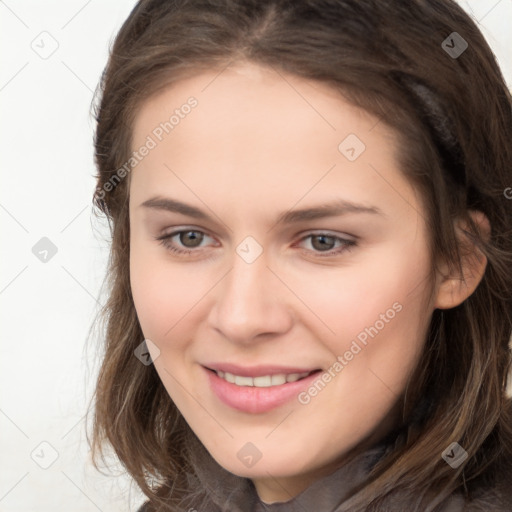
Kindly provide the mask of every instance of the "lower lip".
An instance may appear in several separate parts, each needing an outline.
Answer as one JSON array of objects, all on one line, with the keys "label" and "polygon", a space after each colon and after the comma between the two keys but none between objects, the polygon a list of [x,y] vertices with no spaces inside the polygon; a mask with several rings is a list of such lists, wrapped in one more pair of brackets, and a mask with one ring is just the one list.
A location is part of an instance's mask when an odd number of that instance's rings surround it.
[{"label": "lower lip", "polygon": [[293,398],[298,396],[301,391],[310,386],[312,382],[316,380],[321,373],[321,371],[316,372],[302,379],[297,381],[269,387],[240,386],[228,382],[218,376],[216,372],[205,368],[211,388],[216,395],[222,402],[231,407],[240,411],[254,414],[267,412],[287,402]]}]

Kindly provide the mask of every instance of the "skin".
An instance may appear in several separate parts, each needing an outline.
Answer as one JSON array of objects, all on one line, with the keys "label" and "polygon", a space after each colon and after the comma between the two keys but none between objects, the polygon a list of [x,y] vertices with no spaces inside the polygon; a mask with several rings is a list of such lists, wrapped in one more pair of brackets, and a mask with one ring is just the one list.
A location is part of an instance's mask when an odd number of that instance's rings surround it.
[{"label": "skin", "polygon": [[[395,133],[375,118],[354,107],[326,85],[245,63],[219,71],[204,72],[181,80],[143,103],[133,125],[133,150],[141,147],[155,128],[193,95],[199,103],[130,173],[130,269],[133,298],[143,333],[159,350],[152,349],[155,367],[169,394],[193,430],[217,462],[232,473],[252,479],[260,498],[267,503],[290,500],[317,479],[343,465],[351,456],[378,441],[397,422],[399,399],[420,356],[430,316],[435,308],[450,308],[462,302],[476,287],[486,264],[481,258],[466,281],[441,275],[432,281],[427,248],[427,232],[420,198],[397,167]],[[294,399],[268,412],[256,414],[234,410],[220,401],[210,388],[203,364],[217,360],[243,365],[276,364],[327,369],[349,349],[354,338],[396,303],[403,307],[321,392],[305,405]],[[320,205],[340,198],[379,209],[380,214],[352,213],[283,225],[276,224],[279,213]],[[205,220],[141,205],[155,196],[176,199],[205,211],[213,219]],[[176,236],[167,242],[178,248],[194,250],[192,254],[174,254],[155,238],[180,230],[194,229],[206,234],[198,247],[187,247],[188,238]],[[348,134],[356,134],[367,148],[353,163],[337,149]],[[253,263],[247,263],[235,250],[248,235],[254,238],[264,251]],[[341,251],[335,255],[323,256],[314,232],[357,241],[351,249],[331,239],[326,252]],[[253,443],[263,456],[249,469],[236,455],[247,442]]]}]

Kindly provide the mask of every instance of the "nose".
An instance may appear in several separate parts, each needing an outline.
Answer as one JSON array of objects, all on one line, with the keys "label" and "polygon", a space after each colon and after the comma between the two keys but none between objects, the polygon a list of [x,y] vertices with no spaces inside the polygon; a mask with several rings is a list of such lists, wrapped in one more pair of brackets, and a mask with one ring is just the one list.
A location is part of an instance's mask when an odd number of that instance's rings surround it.
[{"label": "nose", "polygon": [[209,325],[219,332],[227,339],[235,343],[244,344],[251,344],[257,339],[264,339],[286,333],[293,326],[293,317],[289,302],[289,292],[283,284],[269,267],[264,253],[250,264],[236,254],[233,257],[231,270],[216,288],[213,305],[209,314]]}]

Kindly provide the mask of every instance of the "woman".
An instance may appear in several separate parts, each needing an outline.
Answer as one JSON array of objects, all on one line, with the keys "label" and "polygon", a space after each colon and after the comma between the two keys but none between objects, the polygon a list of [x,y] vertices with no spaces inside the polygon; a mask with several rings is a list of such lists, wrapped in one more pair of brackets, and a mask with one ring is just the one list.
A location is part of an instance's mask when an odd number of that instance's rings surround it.
[{"label": "woman", "polygon": [[143,0],[137,4],[117,36],[101,83],[95,143],[98,178],[94,204],[108,217],[112,228],[109,300],[105,308],[106,344],[96,390],[93,452],[96,457],[108,442],[149,500],[141,510],[256,511],[413,511],[512,510],[512,495],[506,489],[512,462],[511,408],[505,385],[510,367],[512,218],[511,213],[512,125],[511,98],[488,44],[470,18],[453,1],[247,1],[224,0],[171,2]]}]

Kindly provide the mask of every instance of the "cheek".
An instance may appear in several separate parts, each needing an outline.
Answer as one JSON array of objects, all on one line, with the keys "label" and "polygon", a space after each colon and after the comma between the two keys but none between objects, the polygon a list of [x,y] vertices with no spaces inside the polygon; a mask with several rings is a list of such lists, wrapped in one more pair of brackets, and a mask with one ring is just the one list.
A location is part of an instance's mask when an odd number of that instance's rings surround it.
[{"label": "cheek", "polygon": [[[298,272],[289,274],[287,282],[297,295],[301,297],[314,314],[317,322],[322,321],[333,339],[352,339],[376,323],[379,331],[383,330],[383,321],[386,331],[391,324],[399,324],[407,317],[415,317],[418,322],[425,314],[424,307],[428,281],[428,262],[423,251],[414,246],[407,247],[391,244],[387,247],[382,247],[368,254],[364,260],[358,260],[352,265],[340,268],[326,268],[312,272]],[[397,309],[403,310],[397,315]]]},{"label": "cheek", "polygon": [[157,341],[163,341],[184,319],[191,308],[204,294],[207,288],[205,283],[201,286],[196,281],[192,272],[184,266],[172,265],[163,257],[159,246],[154,250],[149,250],[136,240],[131,244],[130,259],[130,277],[132,294],[139,321],[145,337]]},{"label": "cheek", "polygon": [[[340,396],[349,401],[349,397],[359,397],[366,393],[370,396],[381,393],[392,396],[400,394],[421,353],[431,311],[426,306],[425,299],[428,292],[428,261],[421,247],[409,246],[382,248],[378,257],[374,255],[367,263],[327,274],[329,279],[308,280],[309,288],[304,284],[304,274],[295,276],[294,285],[298,295],[307,298],[308,307],[317,314],[329,331],[316,322],[315,332],[326,332],[322,339],[331,354],[333,365],[341,355],[343,368],[334,369],[333,374],[345,376],[335,380]],[[394,262],[385,265],[381,262]]]}]

